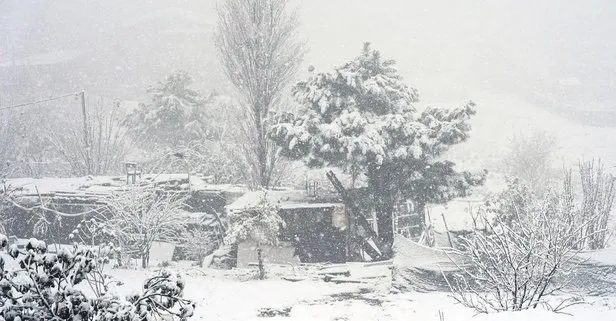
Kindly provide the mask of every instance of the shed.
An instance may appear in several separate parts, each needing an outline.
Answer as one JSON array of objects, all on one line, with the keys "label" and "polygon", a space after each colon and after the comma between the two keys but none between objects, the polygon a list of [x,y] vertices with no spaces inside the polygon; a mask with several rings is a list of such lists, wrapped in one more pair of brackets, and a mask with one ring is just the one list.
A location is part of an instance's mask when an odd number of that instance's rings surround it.
[{"label": "shed", "polygon": [[[227,211],[240,211],[255,206],[264,196],[270,204],[276,204],[279,208],[279,214],[285,223],[285,227],[281,230],[279,246],[261,246],[265,262],[280,264],[295,263],[333,262],[337,263],[346,262],[349,254],[350,234],[349,218],[344,205],[338,202],[328,202],[307,196],[306,192],[301,190],[279,190],[277,191],[253,191],[247,193],[226,207]],[[238,244],[237,267],[248,267],[250,263],[257,262],[256,243],[250,239]]]}]

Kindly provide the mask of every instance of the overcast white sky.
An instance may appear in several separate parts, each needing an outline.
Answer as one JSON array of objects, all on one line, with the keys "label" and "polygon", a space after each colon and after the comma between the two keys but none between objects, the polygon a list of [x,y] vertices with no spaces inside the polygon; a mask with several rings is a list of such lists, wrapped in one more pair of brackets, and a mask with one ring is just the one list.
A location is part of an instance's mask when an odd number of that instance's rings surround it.
[{"label": "overcast white sky", "polygon": [[[305,64],[314,64],[319,70],[328,70],[358,54],[363,41],[370,41],[388,57],[398,60],[400,70],[410,84],[420,89],[426,100],[457,100],[475,91],[498,91],[523,96],[532,96],[534,92],[545,93],[577,108],[593,105],[616,110],[616,94],[612,91],[616,86],[616,2],[606,0],[574,1],[552,0],[537,1],[525,0],[493,1],[413,0],[291,0],[299,8],[302,36],[306,37],[310,48]],[[50,47],[76,47],[86,45],[98,36],[98,32],[125,20],[151,12],[172,8],[202,13],[211,25],[215,25],[214,0],[111,0],[103,1],[71,0],[46,1],[42,0],[0,0],[0,32],[6,34],[9,26],[14,37],[45,39],[35,42]]]},{"label": "overcast white sky", "polygon": [[444,87],[460,86],[524,91],[563,84],[573,87],[584,87],[584,98],[599,96],[609,100],[613,98],[612,88],[616,85],[616,71],[614,57],[616,53],[616,1],[532,1],[526,0],[504,1],[484,1],[352,0],[305,0],[300,2],[304,34],[308,35],[312,50],[308,57],[314,64],[327,66],[339,62],[357,52],[362,41],[371,41],[387,55],[398,60],[400,69],[409,81],[424,90],[440,84]]}]

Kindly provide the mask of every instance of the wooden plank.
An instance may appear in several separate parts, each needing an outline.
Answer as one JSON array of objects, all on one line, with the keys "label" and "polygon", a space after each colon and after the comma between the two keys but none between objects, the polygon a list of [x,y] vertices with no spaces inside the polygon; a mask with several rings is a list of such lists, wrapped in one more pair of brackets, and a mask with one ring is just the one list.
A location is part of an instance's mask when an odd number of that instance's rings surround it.
[{"label": "wooden plank", "polygon": [[441,213],[441,214],[444,224],[446,231],[447,237],[451,248],[454,248],[454,245],[452,241],[449,229],[445,218],[444,213]]},{"label": "wooden plank", "polygon": [[330,282],[338,284],[348,283],[352,283],[356,284],[367,283],[364,281],[359,279],[347,278],[332,278],[328,281],[325,282]]},{"label": "wooden plank", "polygon": [[393,265],[393,260],[387,260],[385,261],[373,262],[367,263],[363,265],[364,267],[381,266],[386,266]]},{"label": "wooden plank", "polygon": [[[358,219],[358,221],[364,230],[369,233],[369,237],[363,240],[362,248],[364,249],[373,260],[378,260],[383,256],[381,250],[383,247],[375,231],[373,230],[371,225],[359,209],[350,198],[342,184],[331,170],[326,173],[327,177],[343,199],[350,216]],[[369,241],[371,240],[373,244]]]},{"label": "wooden plank", "polygon": [[[335,264],[319,265],[318,269],[322,270],[327,269],[339,267],[340,268],[346,267],[349,265],[345,263],[338,263],[340,264]],[[311,265],[310,263],[306,263],[305,265]],[[317,265],[311,264],[314,266],[316,266]]]},{"label": "wooden plank", "polygon": [[351,274],[349,270],[341,270],[339,271],[334,271],[320,272],[317,274],[322,275],[328,275],[332,276],[341,275],[350,276]]}]

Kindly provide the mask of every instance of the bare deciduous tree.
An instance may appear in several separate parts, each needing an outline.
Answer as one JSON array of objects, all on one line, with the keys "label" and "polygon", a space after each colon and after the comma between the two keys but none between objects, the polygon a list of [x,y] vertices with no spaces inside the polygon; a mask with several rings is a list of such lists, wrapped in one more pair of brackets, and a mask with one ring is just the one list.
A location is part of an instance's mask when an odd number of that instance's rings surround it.
[{"label": "bare deciduous tree", "polygon": [[117,174],[122,170],[121,165],[131,148],[131,140],[123,123],[125,117],[118,102],[113,102],[111,108],[106,108],[105,103],[100,102],[90,108],[87,115],[88,135],[90,150],[89,156],[85,148],[84,131],[82,124],[69,121],[63,129],[51,128],[49,137],[50,141],[62,158],[69,164],[70,170],[73,175],[85,175],[88,171],[86,164],[91,160],[91,170],[93,175],[104,175],[112,173]]},{"label": "bare deciduous tree", "polygon": [[554,182],[557,177],[557,171],[553,168],[554,155],[556,146],[556,139],[545,132],[541,131],[536,131],[528,133],[515,135],[510,140],[510,148],[503,163],[505,173],[511,177],[517,177],[534,190],[540,193],[544,192]]},{"label": "bare deciduous tree", "polygon": [[[577,255],[584,244],[593,235],[587,234],[580,237],[581,233],[600,219],[598,215],[579,217],[579,205],[574,201],[570,187],[565,181],[564,189],[557,193],[549,193],[541,198],[529,193],[520,193],[520,188],[513,186],[501,194],[494,205],[501,208],[501,212],[490,211],[494,216],[480,213],[480,224],[486,229],[476,232],[462,241],[465,251],[460,253],[468,264],[459,267],[462,273],[446,277],[457,301],[481,313],[524,310],[543,305],[555,311],[559,311],[578,302],[576,298],[570,298],[549,302],[548,297],[561,293],[573,279],[573,274],[581,260]],[[592,233],[602,233],[602,230],[596,230]],[[523,203],[525,206],[515,206]]]},{"label": "bare deciduous tree", "polygon": [[250,167],[252,181],[255,185],[266,186],[270,185],[273,171],[277,161],[276,150],[267,137],[268,119],[271,110],[277,106],[296,73],[305,53],[305,45],[297,40],[298,19],[295,14],[289,13],[287,0],[225,0],[218,9],[218,26],[215,39],[222,65],[227,77],[240,93],[244,107],[244,120],[239,132],[241,149]]},{"label": "bare deciduous tree", "polygon": [[141,257],[143,269],[148,266],[150,251],[154,242],[158,241],[162,242],[181,243],[186,235],[187,217],[182,209],[184,205],[184,198],[176,194],[169,194],[169,192],[161,191],[149,186],[136,186],[114,194],[105,201],[111,211],[110,218],[105,219],[106,227],[128,253],[127,254],[137,255]]},{"label": "bare deciduous tree", "polygon": [[580,237],[586,241],[581,244],[582,249],[593,250],[605,248],[613,231],[609,228],[610,218],[616,192],[615,178],[611,174],[607,173],[601,161],[589,161],[587,162],[581,162],[578,166],[581,180],[582,198],[582,205],[578,219],[583,221],[594,218],[593,223],[586,226],[580,233]]}]

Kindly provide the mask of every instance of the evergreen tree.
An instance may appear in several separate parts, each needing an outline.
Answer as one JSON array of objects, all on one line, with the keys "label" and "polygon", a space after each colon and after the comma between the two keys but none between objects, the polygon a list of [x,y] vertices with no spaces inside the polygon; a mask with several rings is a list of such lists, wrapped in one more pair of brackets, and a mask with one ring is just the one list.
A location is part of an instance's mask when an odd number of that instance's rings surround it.
[{"label": "evergreen tree", "polygon": [[139,108],[129,115],[128,122],[131,130],[136,136],[140,137],[149,144],[160,146],[172,146],[185,145],[192,141],[206,137],[209,133],[205,110],[208,100],[191,88],[193,80],[185,71],[178,71],[166,77],[166,79],[147,91],[151,96],[151,103],[141,104]]},{"label": "evergreen tree", "polygon": [[476,113],[472,101],[460,108],[449,110],[430,107],[420,113],[413,105],[419,100],[418,91],[405,85],[395,66],[395,61],[383,59],[378,51],[374,50],[366,43],[360,56],[336,69],[334,73],[320,73],[312,75],[308,80],[300,82],[293,89],[294,98],[305,108],[302,114],[279,114],[279,123],[271,128],[270,136],[282,149],[283,155],[296,159],[302,159],[311,167],[336,166],[350,172],[359,172],[367,178],[368,187],[379,222],[379,236],[387,243],[393,243],[392,216],[396,202],[407,199],[415,201],[422,212],[426,203],[431,202],[441,203],[468,193],[471,186],[482,183],[486,176],[456,171],[453,162],[442,160],[441,156],[451,146],[465,141],[469,136],[470,127],[469,120]]}]

